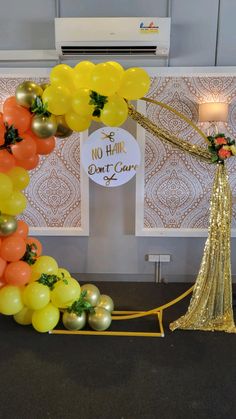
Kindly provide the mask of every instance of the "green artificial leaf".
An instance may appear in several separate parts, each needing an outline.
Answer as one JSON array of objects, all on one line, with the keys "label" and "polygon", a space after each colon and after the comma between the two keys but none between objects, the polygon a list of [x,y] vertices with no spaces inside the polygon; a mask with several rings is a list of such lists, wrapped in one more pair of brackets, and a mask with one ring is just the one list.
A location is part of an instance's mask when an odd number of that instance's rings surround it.
[{"label": "green artificial leaf", "polygon": [[30,244],[26,244],[26,251],[24,255],[21,260],[24,261],[30,265],[32,265],[36,262],[37,250],[37,245],[34,243]]},{"label": "green artificial leaf", "polygon": [[40,278],[36,281],[44,285],[49,287],[52,291],[54,288],[55,283],[59,280],[61,279],[56,276],[57,275],[49,274],[41,274]]},{"label": "green artificial leaf", "polygon": [[12,154],[11,145],[13,145],[22,141],[24,139],[20,137],[17,129],[12,125],[9,126],[7,123],[5,123],[4,144],[0,146],[0,151],[1,149],[5,149],[11,154]]},{"label": "green artificial leaf", "polygon": [[69,282],[68,281],[66,278],[63,278],[62,280],[64,284],[68,285]]},{"label": "green artificial leaf", "polygon": [[47,110],[48,106],[48,104],[43,102],[40,96],[37,96],[34,101],[30,109],[31,112],[37,115],[48,117],[52,114]]},{"label": "green artificial leaf", "polygon": [[211,160],[212,163],[214,163],[218,162],[219,158],[219,156],[217,155],[212,155]]},{"label": "green artificial leaf", "polygon": [[210,142],[213,142],[214,141],[214,137],[213,136],[209,136],[207,137]]},{"label": "green artificial leaf", "polygon": [[227,137],[227,138],[228,145],[235,145],[235,140],[230,138],[231,137]]},{"label": "green artificial leaf", "polygon": [[95,108],[94,112],[93,112],[92,116],[96,117],[100,117],[101,113],[101,110],[99,108]]},{"label": "green artificial leaf", "polygon": [[104,106],[108,101],[108,97],[106,96],[101,95],[94,91],[91,91],[89,104],[94,106],[95,108],[93,114],[93,116],[100,117],[101,110],[105,107]]},{"label": "green artificial leaf", "polygon": [[92,305],[87,301],[85,299],[87,292],[88,291],[82,291],[79,299],[73,302],[73,303],[69,308],[68,306],[67,311],[70,313],[74,313],[80,316],[84,311],[86,311],[92,313],[94,312],[94,309]]}]

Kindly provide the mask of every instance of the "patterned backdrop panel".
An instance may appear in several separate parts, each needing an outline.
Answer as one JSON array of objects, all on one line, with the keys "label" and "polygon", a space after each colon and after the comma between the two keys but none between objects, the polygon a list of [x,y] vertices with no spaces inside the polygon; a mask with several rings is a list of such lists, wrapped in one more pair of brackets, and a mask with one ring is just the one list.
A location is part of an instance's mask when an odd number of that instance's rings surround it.
[{"label": "patterned backdrop panel", "polygon": [[[30,171],[30,184],[24,192],[28,201],[27,208],[20,217],[28,223],[33,231],[42,234],[54,233],[59,234],[88,234],[88,222],[87,218],[88,211],[84,211],[84,207],[88,207],[88,203],[83,201],[88,195],[85,189],[88,188],[88,183],[84,177],[80,162],[80,150],[81,134],[77,133],[73,133],[70,137],[63,139],[57,138],[55,150],[49,155],[40,157],[40,162],[36,169]],[[44,78],[1,77],[0,82],[0,99],[2,104],[6,98],[15,94],[16,87],[23,81],[28,79],[33,80],[37,83],[44,83],[48,80]]]},{"label": "patterned backdrop panel", "polygon": [[[140,191],[142,187],[141,195],[144,196],[143,202],[137,198],[137,206],[144,206],[136,212],[136,235],[158,235],[160,231],[171,235],[171,228],[174,235],[190,235],[194,231],[207,229],[209,221],[209,204],[215,169],[215,166],[204,163],[188,155],[169,145],[165,145],[156,137],[145,131],[141,131],[145,141],[142,183],[137,181],[137,196],[140,196]],[[199,125],[198,120],[198,103],[220,101],[230,103],[228,124],[219,123],[219,130],[232,137],[236,137],[236,77],[195,77],[153,77],[148,97],[166,103],[192,120],[205,131],[208,124]],[[204,140],[184,121],[166,109],[147,103],[146,108],[147,116],[157,125],[174,133],[183,139],[199,145],[204,146]],[[236,196],[236,160],[232,157],[227,164],[233,196]],[[236,209],[234,204],[233,209],[233,228],[236,228]]]}]

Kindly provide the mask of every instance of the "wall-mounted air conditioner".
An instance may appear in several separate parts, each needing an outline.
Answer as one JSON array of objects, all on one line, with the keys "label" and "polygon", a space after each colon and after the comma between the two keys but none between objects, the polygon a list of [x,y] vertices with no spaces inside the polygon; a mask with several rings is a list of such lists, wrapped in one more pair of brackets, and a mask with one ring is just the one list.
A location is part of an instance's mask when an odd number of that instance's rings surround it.
[{"label": "wall-mounted air conditioner", "polygon": [[71,57],[81,55],[99,56],[101,55],[126,56],[149,56],[167,57],[169,52],[170,42],[170,18],[144,17],[146,18],[128,17],[122,17],[118,18],[55,18],[55,32],[56,50],[60,56]]}]

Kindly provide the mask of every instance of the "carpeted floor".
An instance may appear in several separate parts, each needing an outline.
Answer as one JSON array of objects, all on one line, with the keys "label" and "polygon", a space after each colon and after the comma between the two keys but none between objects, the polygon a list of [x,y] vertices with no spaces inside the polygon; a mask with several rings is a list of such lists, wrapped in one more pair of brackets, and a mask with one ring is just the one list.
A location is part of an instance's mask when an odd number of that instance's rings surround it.
[{"label": "carpeted floor", "polygon": [[[164,321],[166,334],[165,338],[153,338],[74,336],[39,334],[30,327],[21,327],[14,322],[11,317],[0,316],[1,343],[0,362],[0,419],[160,419],[234,419],[236,415],[236,335],[222,333],[168,331],[168,323],[185,312],[189,301],[185,300],[165,312]],[[176,284],[160,285],[148,283],[106,283],[97,284],[102,292],[112,296],[116,304],[116,309],[151,309],[179,295],[188,288],[190,284]],[[125,323],[125,328],[147,330],[155,329],[155,322],[150,319],[142,322],[131,320]],[[113,328],[121,328],[116,323]]]}]

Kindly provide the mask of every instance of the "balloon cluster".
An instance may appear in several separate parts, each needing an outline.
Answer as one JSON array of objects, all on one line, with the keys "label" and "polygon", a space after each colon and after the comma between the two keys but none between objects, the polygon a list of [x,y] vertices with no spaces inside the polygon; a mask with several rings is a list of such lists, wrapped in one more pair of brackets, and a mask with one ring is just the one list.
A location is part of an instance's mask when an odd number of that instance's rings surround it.
[{"label": "balloon cluster", "polygon": [[[110,326],[112,319],[111,314],[114,309],[114,305],[113,301],[110,296],[104,294],[100,294],[99,289],[95,285],[91,284],[86,284],[81,287],[81,295],[80,299],[74,302],[63,314],[62,320],[65,328],[69,330],[79,330],[83,329],[87,322],[91,328],[97,331],[101,331],[105,330]],[[89,313],[87,317],[87,312]]]},{"label": "balloon cluster", "polygon": [[71,277],[70,273],[64,268],[59,268],[55,259],[49,256],[41,256],[42,247],[40,242],[35,238],[31,237],[27,237],[27,226],[23,221],[19,221],[17,231],[7,239],[5,239],[1,247],[0,258],[0,272],[1,278],[0,287],[0,312],[5,315],[12,315],[17,323],[24,325],[28,325],[32,324],[33,328],[39,332],[47,332],[55,328],[60,318],[60,311],[63,312],[63,323],[67,329],[74,330],[78,330],[84,327],[86,323],[86,312],[90,313],[88,317],[88,322],[91,327],[96,330],[105,330],[110,326],[111,320],[111,313],[114,309],[114,305],[112,300],[109,296],[101,295],[97,287],[91,284],[87,284],[81,287],[78,281]]},{"label": "balloon cluster", "polygon": [[37,167],[40,155],[49,155],[55,147],[55,137],[67,138],[74,131],[82,131],[88,128],[92,120],[99,121],[109,126],[118,126],[124,123],[128,115],[128,101],[137,99],[145,95],[149,89],[150,81],[148,74],[141,68],[131,68],[125,71],[118,62],[101,63],[96,65],[88,61],[82,61],[73,68],[64,64],[55,65],[50,74],[50,83],[41,85],[29,80],[25,81],[17,86],[15,95],[5,99],[0,117],[0,313],[14,316],[15,321],[23,325],[32,324],[38,332],[46,332],[54,328],[60,319],[60,311],[63,311],[63,322],[66,328],[82,328],[87,320],[85,312],[89,312],[88,323],[94,330],[106,330],[111,322],[111,313],[114,307],[113,302],[109,296],[101,295],[97,287],[91,284],[87,284],[81,288],[77,280],[71,277],[69,271],[58,267],[56,260],[49,256],[41,256],[42,248],[39,240],[28,235],[29,227],[24,221],[15,219],[24,211],[27,204],[26,198],[22,191],[28,186],[30,180],[28,171]]},{"label": "balloon cluster", "polygon": [[140,68],[131,68],[125,71],[119,63],[115,62],[110,62],[100,63],[96,65],[88,61],[82,61],[73,68],[65,64],[60,64],[54,67],[50,74],[50,85],[47,86],[42,95],[42,102],[53,116],[64,115],[65,122],[70,129],[74,131],[83,131],[89,128],[92,120],[99,121],[109,126],[119,126],[124,123],[128,115],[128,111],[127,100],[137,100],[148,92],[150,84],[150,79],[146,71]]}]

